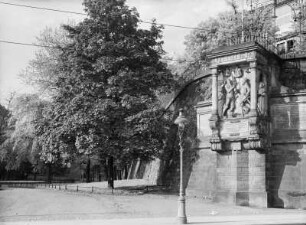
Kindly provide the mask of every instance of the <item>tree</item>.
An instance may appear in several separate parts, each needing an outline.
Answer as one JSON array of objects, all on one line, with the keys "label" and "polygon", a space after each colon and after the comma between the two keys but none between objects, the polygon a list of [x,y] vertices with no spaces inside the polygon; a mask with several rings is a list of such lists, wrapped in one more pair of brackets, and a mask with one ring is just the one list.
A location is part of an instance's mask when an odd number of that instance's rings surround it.
[{"label": "tree", "polygon": [[0,104],[0,145],[4,142],[5,138],[5,131],[7,127],[7,121],[9,116],[9,112],[5,107]]},{"label": "tree", "polygon": [[3,179],[4,175],[6,171],[5,170],[5,164],[4,160],[3,160],[5,156],[3,151],[1,147],[3,143],[6,139],[7,137],[6,133],[7,129],[7,124],[9,116],[9,112],[5,107],[0,104],[0,179]]},{"label": "tree", "polygon": [[12,100],[10,104],[10,111],[9,116],[6,117],[6,125],[4,131],[5,133],[3,142],[0,147],[1,153],[1,160],[5,165],[5,169],[8,171],[18,171],[25,174],[28,174],[32,172],[32,165],[39,161],[39,150],[34,134],[34,121],[40,116],[44,103],[39,100],[38,96],[34,95],[22,95]]},{"label": "tree", "polygon": [[[37,125],[37,132],[42,149],[42,154],[46,156],[46,160],[52,161],[63,153],[92,155],[97,154],[106,159],[111,168],[114,161],[128,162],[136,158],[148,159],[158,154],[163,145],[165,128],[162,124],[164,120],[163,113],[158,97],[162,93],[170,91],[174,82],[170,71],[166,68],[166,64],[160,61],[162,53],[163,55],[161,28],[153,22],[150,30],[138,29],[139,16],[135,8],[131,9],[126,5],[124,0],[112,1],[103,0],[99,1],[91,0],[85,0],[84,4],[88,17],[75,26],[68,25],[64,26],[70,40],[66,45],[57,47],[60,51],[58,68],[60,75],[55,78],[57,92],[52,103],[44,112],[44,117]],[[111,177],[109,184],[113,186]]]},{"label": "tree", "polygon": [[48,27],[44,30],[43,30],[37,39],[37,45],[46,46],[41,48],[35,52],[35,57],[29,63],[26,69],[21,72],[20,76],[23,81],[27,84],[35,87],[40,96],[45,96],[49,97],[54,95],[57,91],[57,87],[56,82],[61,73],[59,65],[59,56],[61,52],[61,47],[67,45],[71,40],[67,37],[67,33],[62,27],[56,28],[52,28]]},{"label": "tree", "polygon": [[207,55],[214,49],[221,46],[231,45],[245,41],[254,40],[265,39],[265,43],[274,43],[277,29],[274,24],[273,12],[273,8],[271,5],[264,7],[259,7],[254,10],[248,11],[245,10],[242,17],[242,11],[234,1],[229,1],[230,6],[233,10],[220,13],[218,16],[210,18],[207,20],[200,23],[197,28],[190,33],[186,38],[185,43],[186,49],[185,54],[181,61],[178,65],[173,65],[173,72],[178,74],[186,81],[187,81],[199,75],[208,68],[209,62]]}]

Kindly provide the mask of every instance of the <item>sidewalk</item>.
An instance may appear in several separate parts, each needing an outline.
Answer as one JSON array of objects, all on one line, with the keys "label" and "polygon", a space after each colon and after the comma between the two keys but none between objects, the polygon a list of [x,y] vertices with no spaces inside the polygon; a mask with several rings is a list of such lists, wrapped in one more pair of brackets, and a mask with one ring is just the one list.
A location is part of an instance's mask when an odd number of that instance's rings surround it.
[{"label": "sidewalk", "polygon": [[[177,224],[177,196],[170,194],[162,194],[150,191],[147,193],[130,195],[132,194],[94,194],[85,192],[92,190],[89,185],[94,185],[92,184],[73,184],[78,186],[82,192],[78,193],[74,191],[66,191],[57,187],[52,189],[46,188],[17,188],[5,189],[0,192],[0,225],[40,225],[76,225],[80,224],[99,225],[171,225]],[[212,224],[217,225],[221,224],[232,225],[254,225],[258,224],[265,225],[273,224],[294,225],[306,225],[306,210],[290,209],[262,208],[257,208],[234,206],[218,203],[218,204],[199,198],[187,198],[186,210],[189,224]],[[104,184],[95,184],[94,193],[96,193],[97,185],[101,189]],[[138,181],[138,184],[143,181]]]},{"label": "sidewalk", "polygon": [[[267,225],[271,224],[296,225],[306,225],[306,215],[304,210],[299,213],[294,213],[279,215],[259,215],[227,216],[217,216],[195,217],[188,218],[188,224],[209,225],[223,224],[228,225]],[[84,225],[82,224],[91,225],[155,225],[171,225],[178,224],[176,218],[168,217],[164,218],[145,218],[123,219],[106,219],[88,220],[64,220],[42,221],[33,221],[11,222],[4,222],[0,223],[2,225],[55,225]]]}]

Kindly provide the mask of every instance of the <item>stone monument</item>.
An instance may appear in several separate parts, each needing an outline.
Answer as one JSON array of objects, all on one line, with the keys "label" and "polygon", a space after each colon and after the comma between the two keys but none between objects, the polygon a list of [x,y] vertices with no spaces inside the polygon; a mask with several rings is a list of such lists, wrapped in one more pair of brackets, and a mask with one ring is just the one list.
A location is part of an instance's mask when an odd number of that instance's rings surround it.
[{"label": "stone monument", "polygon": [[210,61],[210,72],[205,75],[211,83],[212,95],[211,99],[198,102],[196,106],[197,116],[197,139],[199,144],[195,150],[198,156],[193,164],[187,188],[187,196],[199,196],[216,201],[239,205],[263,207],[306,208],[306,55],[299,58],[283,58],[256,42],[249,42],[230,46],[217,48],[209,55]]},{"label": "stone monument", "polygon": [[267,207],[266,171],[266,153],[271,146],[269,129],[270,125],[270,120],[268,106],[268,96],[270,92],[269,88],[272,75],[271,65],[277,64],[277,57],[254,42],[239,45],[219,48],[213,51],[209,56],[211,63],[210,67],[212,75],[212,107],[211,116],[209,122],[212,133],[210,141],[212,150],[217,152],[217,159],[216,184],[217,188],[216,199],[222,201],[231,202],[241,205],[245,205]]}]

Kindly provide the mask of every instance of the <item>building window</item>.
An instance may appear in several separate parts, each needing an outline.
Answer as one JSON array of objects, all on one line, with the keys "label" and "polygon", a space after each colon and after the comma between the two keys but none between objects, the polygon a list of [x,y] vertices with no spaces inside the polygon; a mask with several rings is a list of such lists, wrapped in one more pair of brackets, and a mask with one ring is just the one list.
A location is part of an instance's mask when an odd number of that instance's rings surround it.
[{"label": "building window", "polygon": [[285,54],[286,53],[285,42],[278,44],[277,47],[278,54]]},{"label": "building window", "polygon": [[289,40],[287,43],[287,51],[289,52],[293,51],[294,45],[294,40]]}]

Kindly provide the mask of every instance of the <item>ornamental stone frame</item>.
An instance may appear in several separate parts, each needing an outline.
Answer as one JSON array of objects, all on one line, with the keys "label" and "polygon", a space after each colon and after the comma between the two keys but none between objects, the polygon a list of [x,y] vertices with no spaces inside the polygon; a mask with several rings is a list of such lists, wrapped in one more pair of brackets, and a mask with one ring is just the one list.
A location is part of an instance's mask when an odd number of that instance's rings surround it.
[{"label": "ornamental stone frame", "polygon": [[245,149],[262,150],[267,149],[269,141],[268,125],[269,121],[268,100],[270,77],[268,66],[268,57],[272,54],[265,50],[258,44],[254,43],[242,46],[236,53],[232,51],[233,49],[229,47],[221,52],[217,49],[209,56],[211,60],[212,86],[212,114],[210,120],[210,126],[212,130],[211,149],[215,151],[222,151],[226,150],[223,146],[225,141],[241,141],[242,145]]}]

